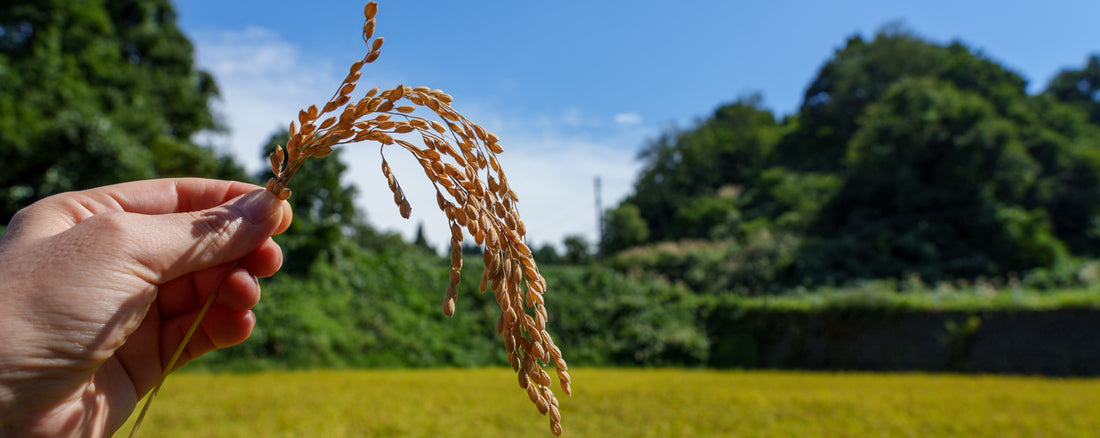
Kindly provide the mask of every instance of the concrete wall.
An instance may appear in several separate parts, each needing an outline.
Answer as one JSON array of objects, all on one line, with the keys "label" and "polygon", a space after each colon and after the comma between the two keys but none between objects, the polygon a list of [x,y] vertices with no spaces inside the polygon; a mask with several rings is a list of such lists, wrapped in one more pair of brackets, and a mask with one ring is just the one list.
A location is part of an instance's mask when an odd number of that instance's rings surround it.
[{"label": "concrete wall", "polygon": [[968,312],[946,311],[916,311],[904,309],[851,308],[818,310],[805,312],[787,311],[723,309],[719,306],[703,316],[711,345],[708,365],[717,367],[828,370],[909,371],[943,371],[1071,376],[1100,376],[1100,309],[1066,309],[1043,311],[997,310]]}]

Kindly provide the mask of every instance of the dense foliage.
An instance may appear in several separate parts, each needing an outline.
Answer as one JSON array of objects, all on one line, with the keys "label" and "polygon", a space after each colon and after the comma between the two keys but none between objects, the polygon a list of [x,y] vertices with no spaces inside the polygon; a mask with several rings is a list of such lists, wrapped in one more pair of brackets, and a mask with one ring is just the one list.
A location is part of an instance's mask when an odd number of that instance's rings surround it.
[{"label": "dense foliage", "polygon": [[0,3],[0,161],[6,164],[0,179],[0,221],[5,223],[16,210],[50,194],[128,180],[166,176],[208,176],[239,179],[246,177],[240,167],[232,161],[194,143],[193,136],[200,131],[219,128],[207,102],[219,93],[211,75],[194,68],[192,45],[175,24],[175,14],[168,0],[71,1],[59,0],[16,0]]},{"label": "dense foliage", "polygon": [[[1026,276],[1034,270],[1051,270],[1073,257],[1091,258],[1100,254],[1100,128],[1094,116],[1100,106],[1100,68],[1094,55],[1081,70],[1064,70],[1040,95],[1027,95],[1024,78],[960,43],[937,45],[892,27],[868,41],[854,36],[825,63],[807,89],[799,112],[779,122],[752,97],[724,106],[690,129],[666,132],[639,155],[645,164],[632,196],[605,215],[610,228],[601,247],[622,269],[654,271],[653,258],[679,258],[654,242],[705,239],[732,248],[753,247],[762,234],[778,236],[765,252],[768,263],[744,279],[748,265],[730,262],[696,274],[721,283],[721,289],[753,293],[794,286],[848,283],[853,280],[917,275],[932,282],[962,278]],[[684,280],[678,269],[655,271],[675,280]]]}]

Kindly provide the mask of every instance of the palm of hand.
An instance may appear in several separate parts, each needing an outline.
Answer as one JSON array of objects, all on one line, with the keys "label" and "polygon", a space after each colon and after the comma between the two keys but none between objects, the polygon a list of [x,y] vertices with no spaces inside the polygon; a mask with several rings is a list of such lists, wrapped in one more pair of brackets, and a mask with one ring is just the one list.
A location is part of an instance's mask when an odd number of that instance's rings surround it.
[{"label": "palm of hand", "polygon": [[[0,425],[21,424],[25,432],[59,435],[90,432],[94,435],[108,434],[122,424],[141,396],[155,385],[165,365],[207,298],[217,289],[218,297],[176,366],[210,351],[239,343],[249,335],[256,320],[249,309],[259,300],[259,287],[254,276],[271,276],[281,264],[281,252],[268,235],[286,228],[279,220],[253,248],[236,248],[222,229],[229,224],[209,222],[210,213],[165,214],[177,223],[192,223],[191,229],[170,231],[157,228],[159,218],[143,213],[122,212],[126,203],[93,203],[81,198],[73,202],[62,202],[50,209],[40,208],[13,220],[0,245],[0,275],[15,293],[0,295],[0,334],[18,342],[0,342]],[[211,208],[253,188],[245,185],[202,201],[195,208]],[[180,231],[192,245],[179,251],[180,236]],[[192,210],[177,201],[172,212]],[[236,217],[229,206],[224,217]]]}]

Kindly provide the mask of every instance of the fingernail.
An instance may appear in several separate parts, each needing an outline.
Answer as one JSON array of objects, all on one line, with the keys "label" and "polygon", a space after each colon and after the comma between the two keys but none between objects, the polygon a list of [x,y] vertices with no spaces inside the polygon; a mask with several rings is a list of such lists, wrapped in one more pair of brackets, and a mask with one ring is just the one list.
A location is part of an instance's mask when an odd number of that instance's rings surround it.
[{"label": "fingernail", "polygon": [[236,204],[241,211],[243,218],[252,223],[260,223],[265,221],[277,211],[277,198],[264,190],[257,190],[244,195]]}]

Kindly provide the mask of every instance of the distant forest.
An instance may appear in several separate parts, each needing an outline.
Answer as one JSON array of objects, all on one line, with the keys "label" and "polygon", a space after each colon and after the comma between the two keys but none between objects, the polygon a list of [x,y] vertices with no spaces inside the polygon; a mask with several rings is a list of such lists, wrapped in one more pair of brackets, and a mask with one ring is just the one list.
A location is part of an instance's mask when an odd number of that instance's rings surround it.
[{"label": "distant forest", "polygon": [[1091,55],[1080,69],[1062,71],[1037,95],[1028,95],[1023,77],[961,43],[933,44],[908,31],[888,28],[869,40],[852,36],[822,67],[806,89],[799,111],[781,120],[762,106],[760,97],[748,97],[723,106],[691,128],[666,132],[639,154],[645,165],[628,199],[606,213],[607,230],[600,245],[601,253],[622,265],[656,269],[678,278],[689,259],[714,259],[699,284],[721,290],[737,289],[750,293],[795,286],[838,285],[855,280],[915,276],[928,281],[983,278],[1016,279],[1034,273],[1048,279],[1061,268],[1100,254],[1100,58]]}]

